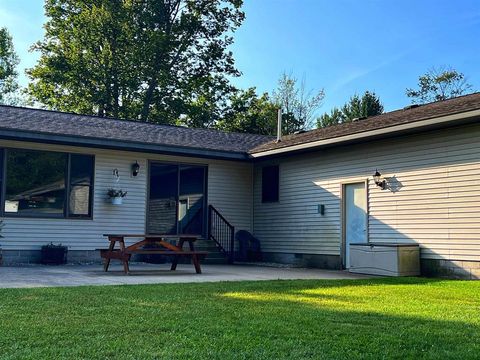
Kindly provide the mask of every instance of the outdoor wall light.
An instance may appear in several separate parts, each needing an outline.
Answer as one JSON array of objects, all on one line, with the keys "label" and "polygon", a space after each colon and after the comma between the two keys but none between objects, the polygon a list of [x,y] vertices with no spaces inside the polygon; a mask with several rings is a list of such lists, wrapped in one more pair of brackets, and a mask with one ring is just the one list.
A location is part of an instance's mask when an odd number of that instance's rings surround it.
[{"label": "outdoor wall light", "polygon": [[383,190],[387,189],[386,188],[386,180],[382,178],[382,176],[376,168],[375,175],[374,173],[373,177],[375,184]]},{"label": "outdoor wall light", "polygon": [[140,168],[140,166],[137,161],[133,164],[132,164],[131,170],[132,168],[132,176],[136,177],[138,175]]}]

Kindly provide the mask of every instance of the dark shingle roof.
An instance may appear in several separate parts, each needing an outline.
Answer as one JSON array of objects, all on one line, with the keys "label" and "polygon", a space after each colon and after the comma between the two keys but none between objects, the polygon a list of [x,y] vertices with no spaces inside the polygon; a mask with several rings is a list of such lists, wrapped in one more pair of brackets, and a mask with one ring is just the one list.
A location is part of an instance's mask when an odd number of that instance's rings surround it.
[{"label": "dark shingle roof", "polygon": [[435,102],[412,108],[398,110],[356,121],[351,123],[347,123],[309,131],[294,135],[288,135],[283,137],[281,142],[272,141],[264,143],[250,150],[251,154],[272,150],[284,148],[291,146],[322,140],[330,139],[348,135],[357,134],[368,131],[386,128],[393,126],[444,116],[480,109],[480,93],[476,93],[459,97],[443,101]]},{"label": "dark shingle roof", "polygon": [[22,138],[24,134],[37,134],[48,137],[60,136],[69,139],[68,143],[80,143],[86,139],[92,139],[89,144],[86,140],[85,145],[97,146],[95,141],[106,141],[116,148],[176,153],[195,156],[210,156],[224,158],[248,159],[249,155],[279,149],[289,151],[288,147],[381,129],[385,129],[398,125],[413,123],[418,121],[466,112],[480,109],[480,92],[451,99],[427,104],[418,107],[398,110],[354,122],[309,131],[299,134],[284,136],[281,142],[276,142],[273,137],[253,134],[231,133],[208,129],[196,129],[173,126],[159,125],[127,120],[121,120],[27,108],[7,106],[0,106],[0,135],[6,137],[11,133],[19,133],[17,137]]},{"label": "dark shingle roof", "polygon": [[272,139],[272,137],[250,134],[230,133],[208,129],[194,129],[175,126],[159,125],[134,121],[113,119],[36,109],[7,106],[0,106],[0,129],[31,132],[56,135],[71,136],[78,138],[91,138],[157,145],[219,151],[246,154],[248,150]]}]

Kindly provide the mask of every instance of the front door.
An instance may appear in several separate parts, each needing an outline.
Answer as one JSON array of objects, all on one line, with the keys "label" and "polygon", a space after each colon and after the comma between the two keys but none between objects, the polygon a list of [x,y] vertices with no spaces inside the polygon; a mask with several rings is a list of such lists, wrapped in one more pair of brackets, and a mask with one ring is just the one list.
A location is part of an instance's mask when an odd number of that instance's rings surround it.
[{"label": "front door", "polygon": [[364,182],[359,183],[345,184],[344,187],[344,237],[345,241],[344,254],[344,263],[347,270],[350,266],[350,244],[367,242],[367,205],[366,186]]}]

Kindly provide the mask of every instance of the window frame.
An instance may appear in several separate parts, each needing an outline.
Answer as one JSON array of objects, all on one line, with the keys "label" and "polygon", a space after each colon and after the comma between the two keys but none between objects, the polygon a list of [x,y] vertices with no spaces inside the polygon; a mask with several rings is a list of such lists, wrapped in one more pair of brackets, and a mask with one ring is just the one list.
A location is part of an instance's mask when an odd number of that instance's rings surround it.
[{"label": "window frame", "polygon": [[[64,208],[64,218],[69,219],[79,219],[84,220],[93,219],[94,188],[95,180],[95,155],[91,154],[75,153],[68,153],[68,160],[66,178],[66,189],[67,193],[66,194]],[[71,174],[71,161],[72,155],[88,156],[92,157],[91,180],[91,184],[87,186],[89,186],[89,202],[88,215],[80,215],[71,214],[70,203],[70,199],[72,183]]]},{"label": "window frame", "polygon": [[[280,202],[280,167],[277,163],[272,165],[268,165],[262,166],[261,189],[261,202],[266,204],[271,203],[276,203]],[[273,200],[265,198],[264,185],[264,180],[265,170],[269,168],[276,168],[277,180],[276,197],[277,198]]]},{"label": "window frame", "polygon": [[[84,220],[93,220],[94,204],[95,169],[96,167],[96,157],[94,154],[86,153],[74,153],[62,151],[11,147],[1,147],[0,149],[3,160],[3,168],[1,169],[0,180],[1,181],[0,212],[0,217],[11,218],[45,219]],[[64,176],[65,186],[65,194],[62,215],[60,216],[55,215],[17,214],[5,212],[5,206],[7,178],[7,158],[9,150],[31,151],[46,152],[59,153],[67,155],[66,167]],[[69,215],[70,211],[69,204],[71,184],[71,155],[77,155],[90,156],[93,158],[92,167],[91,182],[89,194],[89,215]]]}]

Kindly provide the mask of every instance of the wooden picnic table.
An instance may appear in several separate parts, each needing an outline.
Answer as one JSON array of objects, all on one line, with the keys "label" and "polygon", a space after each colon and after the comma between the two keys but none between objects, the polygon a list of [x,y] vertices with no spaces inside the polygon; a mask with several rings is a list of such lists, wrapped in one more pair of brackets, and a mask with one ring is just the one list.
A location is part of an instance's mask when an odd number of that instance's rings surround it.
[{"label": "wooden picnic table", "polygon": [[[108,249],[99,249],[101,257],[104,258],[104,271],[108,271],[111,259],[116,259],[122,261],[125,274],[129,274],[129,262],[132,254],[157,254],[173,256],[171,271],[176,270],[178,260],[180,256],[187,256],[191,258],[197,274],[201,273],[200,261],[199,256],[209,254],[205,251],[196,251],[194,247],[194,242],[200,237],[197,235],[186,234],[178,235],[173,235],[163,234],[159,235],[145,234],[103,234],[107,238],[110,244]],[[141,238],[142,240],[125,247],[125,238]],[[177,244],[173,244],[167,241],[167,239],[178,239]],[[183,246],[186,241],[189,245],[189,250],[184,250]],[[152,245],[158,246],[155,248],[144,248]],[[119,248],[114,248],[118,242]]]}]

